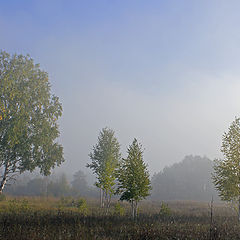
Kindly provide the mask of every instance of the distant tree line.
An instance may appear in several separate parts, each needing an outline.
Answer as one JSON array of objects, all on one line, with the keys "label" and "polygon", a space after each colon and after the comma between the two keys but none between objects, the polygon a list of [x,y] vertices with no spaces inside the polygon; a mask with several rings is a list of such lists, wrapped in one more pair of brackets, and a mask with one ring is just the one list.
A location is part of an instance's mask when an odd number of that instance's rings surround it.
[{"label": "distant tree line", "polygon": [[[166,201],[169,200],[186,200],[205,201],[209,201],[213,196],[215,200],[219,199],[211,178],[211,174],[213,170],[213,161],[212,161],[206,157],[194,156],[189,155],[185,157],[181,162],[173,164],[172,166],[166,167],[160,172],[153,175],[151,182],[152,189],[150,198],[154,200]],[[85,174],[82,170],[78,170],[70,179],[64,174],[62,174],[45,177],[40,176],[28,177],[24,175],[18,179],[18,181],[11,185],[6,187],[6,194],[24,196],[22,195],[35,196],[49,196],[60,197],[65,196],[80,197],[93,197],[95,198],[100,197],[96,187],[90,185]],[[118,186],[117,184],[114,189],[117,190]],[[130,180],[131,183],[134,180]]]},{"label": "distant tree line", "polygon": [[206,157],[188,155],[180,163],[176,163],[169,167],[165,167],[161,172],[154,174],[151,180],[152,185],[152,189],[151,198],[158,200],[185,200],[206,201],[210,201],[213,195],[215,201],[219,199],[216,191],[212,182],[213,162]]},{"label": "distant tree line", "polygon": [[[172,200],[185,200],[208,201],[214,196],[214,200],[219,200],[217,192],[215,189],[211,178],[211,174],[213,170],[213,161],[212,161],[206,157],[194,156],[189,155],[185,157],[181,162],[173,164],[172,166],[166,167],[160,172],[154,174],[151,180],[151,185],[152,187],[150,199],[163,201]],[[65,196],[80,197],[89,197],[98,198],[99,196],[98,188],[90,185],[85,174],[82,170],[78,170],[71,178],[64,174],[60,174],[46,177],[29,175],[30,177],[26,175],[21,176],[15,183],[6,187],[6,193],[11,195],[28,196],[49,196],[60,197]],[[119,196],[111,196],[118,200]],[[114,187],[117,192],[118,184]],[[135,188],[131,188],[132,192]],[[130,180],[131,183],[134,180]],[[124,182],[125,185],[128,182]]]},{"label": "distant tree line", "polygon": [[86,179],[86,176],[83,171],[80,170],[74,174],[70,182],[67,177],[64,173],[58,175],[45,177],[39,176],[32,177],[24,176],[19,178],[18,181],[11,185],[6,187],[6,193],[11,195],[26,196],[42,196],[65,197],[69,196],[76,197],[92,197],[96,198],[98,195],[96,188],[89,186]]}]

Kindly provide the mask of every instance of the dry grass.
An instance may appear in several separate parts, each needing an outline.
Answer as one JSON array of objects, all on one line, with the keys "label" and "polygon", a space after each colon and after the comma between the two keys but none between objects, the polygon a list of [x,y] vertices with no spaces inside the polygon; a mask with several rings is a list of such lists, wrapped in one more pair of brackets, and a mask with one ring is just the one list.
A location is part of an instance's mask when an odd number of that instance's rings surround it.
[{"label": "dry grass", "polygon": [[[145,201],[141,202],[140,207],[138,222],[133,222],[130,217],[130,208],[128,203],[121,203],[121,206],[126,209],[126,215],[120,216],[114,214],[114,206],[118,201],[114,201],[109,215],[105,216],[102,210],[98,208],[98,199],[87,199],[87,205],[88,211],[83,213],[75,206],[70,205],[73,199],[63,199],[39,197],[20,197],[16,198],[8,197],[5,201],[0,201],[0,239],[16,240],[21,239],[28,240],[47,239],[45,240],[66,239],[137,239],[197,239],[202,240],[210,239],[210,209],[208,203],[188,201],[176,201],[168,202],[168,206],[171,210],[171,215],[166,216],[159,214],[161,207],[161,202]],[[218,203],[214,205],[214,223],[212,226],[212,235],[211,239],[240,239],[240,227],[237,221],[236,215],[228,205],[224,203]]]}]

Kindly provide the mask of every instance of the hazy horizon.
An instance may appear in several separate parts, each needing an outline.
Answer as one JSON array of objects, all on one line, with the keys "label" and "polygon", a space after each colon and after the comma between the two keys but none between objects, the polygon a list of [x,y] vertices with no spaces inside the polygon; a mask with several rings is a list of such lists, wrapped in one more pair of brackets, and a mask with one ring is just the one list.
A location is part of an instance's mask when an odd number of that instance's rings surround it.
[{"label": "hazy horizon", "polygon": [[238,24],[240,20],[240,2],[234,0],[230,3],[226,1],[171,1],[108,1],[72,1],[61,0],[43,1],[4,1],[0,1],[0,48],[10,53],[29,54],[49,75],[49,80],[52,85],[52,92],[58,96],[63,105],[63,115],[60,121],[61,136],[60,140],[63,144],[66,161],[59,170],[75,172],[81,169],[85,170],[86,163],[90,161],[88,155],[92,148],[96,144],[99,131],[106,126],[114,130],[121,145],[121,151],[125,157],[128,145],[132,143],[133,138],[137,138],[145,149],[144,158],[148,165],[151,173],[158,172],[167,166],[180,161],[187,155],[204,155],[212,159],[221,157],[220,151],[222,136],[236,116],[240,116],[240,70],[239,66],[240,56],[240,33]]}]

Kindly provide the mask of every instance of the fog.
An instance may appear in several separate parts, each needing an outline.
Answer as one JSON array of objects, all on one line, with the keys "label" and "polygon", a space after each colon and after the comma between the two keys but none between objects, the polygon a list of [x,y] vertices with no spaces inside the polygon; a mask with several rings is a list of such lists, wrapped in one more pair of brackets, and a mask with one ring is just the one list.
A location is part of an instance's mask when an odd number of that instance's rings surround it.
[{"label": "fog", "polygon": [[185,86],[184,90],[175,92],[166,96],[162,96],[155,93],[151,95],[143,92],[139,92],[117,84],[111,84],[107,83],[99,84],[82,89],[80,87],[73,90],[67,101],[64,101],[64,115],[61,123],[62,135],[61,140],[65,148],[66,166],[67,169],[69,165],[73,169],[83,166],[88,162],[88,154],[91,150],[93,144],[97,143],[97,137],[101,128],[107,126],[115,130],[117,138],[121,144],[123,156],[125,156],[126,149],[135,136],[143,145],[145,149],[145,159],[149,166],[150,172],[159,171],[165,166],[181,160],[187,154],[192,154],[205,155],[213,159],[220,156],[221,138],[224,131],[226,131],[229,124],[239,112],[240,102],[238,90],[240,86],[238,82],[233,79],[229,85],[229,77],[220,81],[215,81],[206,76],[206,80],[194,86]]},{"label": "fog", "polygon": [[[88,155],[92,148],[96,144],[99,131],[106,126],[113,129],[121,145],[121,153],[126,157],[126,149],[135,137],[144,147],[144,158],[148,165],[151,173],[158,172],[166,166],[182,160],[185,155],[191,154],[210,157],[210,160],[221,156],[220,150],[222,135],[229,125],[240,112],[239,49],[239,11],[235,10],[239,6],[239,2],[229,5],[222,1],[203,1],[196,3],[184,0],[181,5],[175,1],[155,1],[151,4],[135,1],[121,1],[121,3],[105,1],[101,3],[94,1],[96,5],[80,1],[53,1],[40,4],[36,1],[20,5],[14,0],[12,4],[0,3],[0,48],[11,53],[29,53],[40,66],[49,73],[49,80],[52,85],[52,92],[60,98],[64,111],[60,123],[61,136],[59,140],[64,146],[65,163],[55,171],[74,172],[80,170],[86,171],[85,165],[90,161]],[[226,18],[222,18],[223,13]]]}]

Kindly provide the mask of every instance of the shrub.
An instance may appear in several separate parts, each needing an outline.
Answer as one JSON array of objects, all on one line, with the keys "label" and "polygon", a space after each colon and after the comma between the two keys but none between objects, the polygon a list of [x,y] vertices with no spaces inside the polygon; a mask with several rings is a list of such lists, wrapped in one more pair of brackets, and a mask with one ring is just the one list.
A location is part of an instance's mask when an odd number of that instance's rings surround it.
[{"label": "shrub", "polygon": [[76,205],[79,210],[79,212],[83,214],[83,215],[87,215],[88,211],[88,209],[87,204],[85,199],[81,198],[76,201]]},{"label": "shrub", "polygon": [[119,202],[115,204],[117,205],[114,206],[114,215],[123,216],[125,213],[125,209],[121,206]]},{"label": "shrub", "polygon": [[162,202],[159,214],[161,218],[162,217],[165,218],[166,217],[170,217],[172,213],[171,214],[171,210],[168,205],[169,204],[167,204],[163,202]]}]

